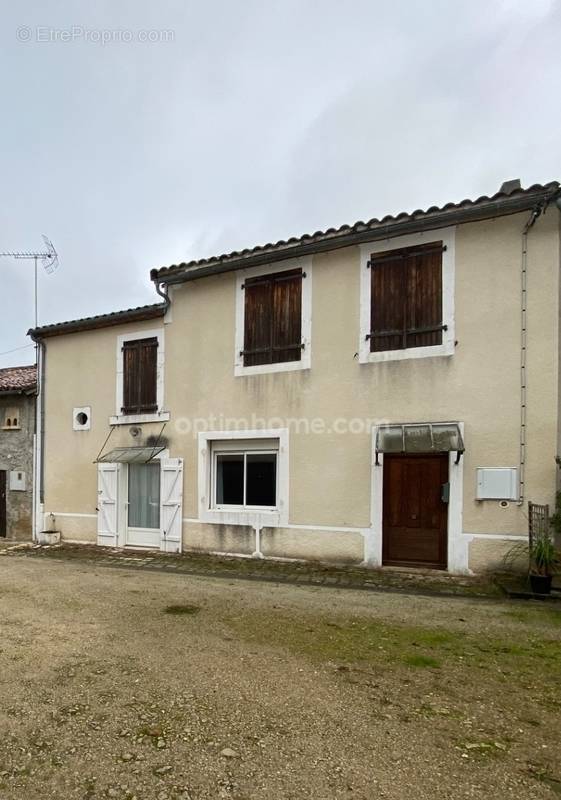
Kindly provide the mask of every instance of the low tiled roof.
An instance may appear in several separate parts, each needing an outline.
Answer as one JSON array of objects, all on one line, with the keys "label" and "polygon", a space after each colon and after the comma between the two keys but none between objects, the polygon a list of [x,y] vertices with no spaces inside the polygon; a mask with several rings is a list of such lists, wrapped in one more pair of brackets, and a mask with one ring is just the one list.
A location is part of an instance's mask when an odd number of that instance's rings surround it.
[{"label": "low tiled roof", "polygon": [[0,393],[9,392],[20,393],[33,391],[36,389],[37,377],[36,365],[25,366],[13,367],[0,369]]},{"label": "low tiled roof", "polygon": [[550,201],[559,192],[560,182],[554,181],[546,184],[535,184],[525,189],[509,186],[518,182],[508,182],[493,196],[481,196],[475,200],[465,199],[457,203],[450,202],[441,207],[433,206],[425,210],[418,210],[371,219],[367,222],[359,221],[352,225],[346,225],[246,249],[208,258],[195,260],[151,270],[152,279],[164,283],[180,282],[261,263],[266,263],[347,246],[365,241],[399,235],[403,232],[413,232],[505,215],[533,208],[536,204]]},{"label": "low tiled roof", "polygon": [[90,317],[41,326],[35,329],[29,329],[28,334],[34,339],[47,337],[122,324],[126,322],[145,320],[163,316],[166,309],[166,303],[156,303]]}]

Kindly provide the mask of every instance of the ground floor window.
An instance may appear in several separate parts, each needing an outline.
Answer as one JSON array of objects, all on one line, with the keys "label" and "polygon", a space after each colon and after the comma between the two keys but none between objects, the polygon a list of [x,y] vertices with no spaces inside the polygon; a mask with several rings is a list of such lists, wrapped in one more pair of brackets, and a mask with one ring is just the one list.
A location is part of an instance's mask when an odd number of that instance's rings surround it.
[{"label": "ground floor window", "polygon": [[231,442],[213,442],[212,474],[213,496],[213,504],[215,508],[249,508],[276,509],[278,504],[278,471],[277,467],[278,453],[278,440],[265,441],[237,441]]},{"label": "ground floor window", "polygon": [[129,472],[128,479],[128,528],[140,528],[159,529],[160,525],[160,463],[137,464],[131,463],[128,467]]}]

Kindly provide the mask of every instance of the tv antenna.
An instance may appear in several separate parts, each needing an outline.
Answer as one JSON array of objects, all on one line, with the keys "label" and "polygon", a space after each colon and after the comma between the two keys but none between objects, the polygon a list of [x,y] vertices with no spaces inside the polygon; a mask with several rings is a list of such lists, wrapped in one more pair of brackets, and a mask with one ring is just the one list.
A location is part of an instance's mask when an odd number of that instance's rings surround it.
[{"label": "tv antenna", "polygon": [[41,261],[46,273],[51,274],[58,268],[59,264],[58,254],[53,244],[47,236],[42,235],[43,241],[45,246],[45,250],[36,252],[26,251],[10,251],[0,252],[0,257],[11,257],[15,259],[34,261],[34,308],[35,322],[34,327],[37,328],[38,324],[38,261]]}]

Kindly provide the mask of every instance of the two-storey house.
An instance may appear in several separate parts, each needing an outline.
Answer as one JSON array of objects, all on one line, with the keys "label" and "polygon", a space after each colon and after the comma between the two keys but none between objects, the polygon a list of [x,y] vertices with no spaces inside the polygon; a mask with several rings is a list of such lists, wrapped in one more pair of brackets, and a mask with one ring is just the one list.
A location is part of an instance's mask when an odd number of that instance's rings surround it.
[{"label": "two-storey house", "polygon": [[560,188],[558,182],[523,189],[511,180],[495,196],[362,222],[230,254],[153,270],[151,276],[162,301],[151,306],[38,328],[31,335],[39,343],[42,380],[37,459],[40,481],[35,528],[42,529],[47,514],[53,514],[64,539],[122,547],[196,550],[254,556],[477,572],[497,564],[508,547],[527,536],[527,501],[551,503],[556,489],[555,457],[559,451]]}]

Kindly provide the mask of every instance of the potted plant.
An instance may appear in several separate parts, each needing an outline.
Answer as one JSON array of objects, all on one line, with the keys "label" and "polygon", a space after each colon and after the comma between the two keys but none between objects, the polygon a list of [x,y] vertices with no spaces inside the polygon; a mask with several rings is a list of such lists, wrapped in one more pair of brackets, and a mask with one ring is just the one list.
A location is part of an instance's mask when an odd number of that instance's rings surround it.
[{"label": "potted plant", "polygon": [[549,532],[544,531],[528,542],[518,543],[511,547],[505,555],[503,561],[505,567],[509,572],[513,571],[518,572],[524,564],[528,564],[528,576],[532,592],[537,595],[546,595],[551,593],[552,576],[561,560],[552,536]]},{"label": "potted plant", "polygon": [[552,574],[559,560],[558,554],[551,536],[543,534],[534,539],[529,546],[530,567],[529,576],[531,589],[534,594],[551,594]]}]

